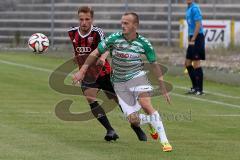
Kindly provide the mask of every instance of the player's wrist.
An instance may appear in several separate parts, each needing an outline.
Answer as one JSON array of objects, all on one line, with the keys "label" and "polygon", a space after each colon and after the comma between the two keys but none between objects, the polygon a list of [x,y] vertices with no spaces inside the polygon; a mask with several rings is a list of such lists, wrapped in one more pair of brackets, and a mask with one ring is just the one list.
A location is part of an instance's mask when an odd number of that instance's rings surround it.
[{"label": "player's wrist", "polygon": [[195,42],[195,38],[193,38],[189,41],[194,42]]},{"label": "player's wrist", "polygon": [[158,81],[163,81],[163,76],[159,77],[158,76]]},{"label": "player's wrist", "polygon": [[104,61],[105,61],[106,58],[102,56],[98,58],[99,60]]},{"label": "player's wrist", "polygon": [[87,68],[88,70],[89,65],[85,64],[83,65],[82,66],[80,70],[83,72],[86,72]]}]

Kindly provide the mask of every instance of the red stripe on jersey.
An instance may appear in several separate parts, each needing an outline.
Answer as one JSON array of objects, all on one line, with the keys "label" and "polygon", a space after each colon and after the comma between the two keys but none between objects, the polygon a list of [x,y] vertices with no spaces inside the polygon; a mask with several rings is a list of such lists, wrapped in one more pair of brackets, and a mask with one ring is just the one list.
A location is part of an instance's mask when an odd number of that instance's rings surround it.
[{"label": "red stripe on jersey", "polygon": [[204,28],[226,28],[226,25],[203,25]]},{"label": "red stripe on jersey", "polygon": [[73,32],[68,32],[69,36],[72,41],[74,40],[74,36]]}]

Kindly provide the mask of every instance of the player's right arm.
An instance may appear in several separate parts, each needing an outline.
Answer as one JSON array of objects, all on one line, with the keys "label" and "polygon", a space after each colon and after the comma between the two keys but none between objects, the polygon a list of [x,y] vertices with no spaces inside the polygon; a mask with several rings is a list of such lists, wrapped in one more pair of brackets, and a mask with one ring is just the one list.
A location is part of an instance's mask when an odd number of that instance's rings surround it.
[{"label": "player's right arm", "polygon": [[[90,54],[83,65],[79,71],[74,74],[72,78],[73,82],[73,84],[79,83],[83,80],[89,66],[95,62],[100,55],[103,55],[102,59],[106,56],[107,58],[108,52],[107,54],[108,51],[111,47],[114,41],[119,35],[119,33],[115,33],[111,35],[110,36],[103,40],[99,43],[97,48]],[[104,56],[104,53],[106,53],[106,54]]]},{"label": "player's right arm", "polygon": [[81,83],[81,82],[84,78],[87,71],[88,67],[96,61],[100,54],[97,48],[88,56],[88,57],[82,66],[79,71],[74,74],[73,74],[72,78],[73,84],[80,83]]},{"label": "player's right arm", "polygon": [[202,16],[201,13],[200,8],[199,8],[196,7],[192,9],[193,18],[195,23],[195,26],[194,33],[189,43],[189,45],[194,45],[196,39],[201,27]]}]

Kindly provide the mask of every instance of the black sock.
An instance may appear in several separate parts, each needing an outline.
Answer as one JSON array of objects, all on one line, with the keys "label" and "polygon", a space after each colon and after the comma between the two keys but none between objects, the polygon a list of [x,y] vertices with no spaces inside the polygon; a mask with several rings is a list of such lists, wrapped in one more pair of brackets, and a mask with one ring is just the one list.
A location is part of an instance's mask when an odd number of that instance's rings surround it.
[{"label": "black sock", "polygon": [[188,73],[192,83],[192,88],[196,88],[197,84],[196,86],[195,73],[193,66],[191,65],[186,67],[188,71]]},{"label": "black sock", "polygon": [[195,70],[195,75],[197,87],[199,91],[203,91],[203,71],[201,67],[197,68]]},{"label": "black sock", "polygon": [[132,130],[133,129],[137,136],[140,141],[147,141],[147,137],[143,130],[139,127],[141,126],[136,126],[132,124],[131,125]]},{"label": "black sock", "polygon": [[106,129],[107,130],[113,130],[113,129],[106,115],[104,110],[103,109],[98,103],[96,100],[95,102],[94,102],[90,104],[91,108],[91,110],[93,114],[98,120]]},{"label": "black sock", "polygon": [[[142,130],[140,126],[136,126],[131,124],[131,127],[136,134],[137,134],[138,138],[142,138],[139,136],[145,135],[144,131]],[[119,103],[119,107],[123,113],[123,111],[121,105]]]}]

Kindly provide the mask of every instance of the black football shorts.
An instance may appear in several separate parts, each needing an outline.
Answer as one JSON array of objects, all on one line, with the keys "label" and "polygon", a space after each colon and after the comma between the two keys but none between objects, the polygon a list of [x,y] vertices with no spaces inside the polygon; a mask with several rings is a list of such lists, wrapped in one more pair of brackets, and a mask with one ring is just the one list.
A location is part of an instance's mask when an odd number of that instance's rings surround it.
[{"label": "black football shorts", "polygon": [[[186,58],[186,59],[195,60],[205,60],[205,41],[204,34],[198,34],[197,39],[196,37],[195,44],[193,45],[189,45],[187,49]],[[190,39],[193,37],[191,36],[188,38]]]}]

